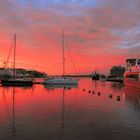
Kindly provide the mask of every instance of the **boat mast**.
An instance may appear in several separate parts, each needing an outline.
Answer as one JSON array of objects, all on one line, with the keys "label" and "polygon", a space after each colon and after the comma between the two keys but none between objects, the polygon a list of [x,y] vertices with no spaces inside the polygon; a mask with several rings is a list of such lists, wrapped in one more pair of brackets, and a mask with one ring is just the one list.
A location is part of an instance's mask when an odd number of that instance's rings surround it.
[{"label": "boat mast", "polygon": [[16,76],[15,63],[16,55],[16,33],[14,36],[14,59],[13,72],[13,77],[15,80]]},{"label": "boat mast", "polygon": [[62,29],[62,43],[63,53],[62,51],[63,55],[63,77],[65,77],[65,54],[64,41],[64,34]]}]

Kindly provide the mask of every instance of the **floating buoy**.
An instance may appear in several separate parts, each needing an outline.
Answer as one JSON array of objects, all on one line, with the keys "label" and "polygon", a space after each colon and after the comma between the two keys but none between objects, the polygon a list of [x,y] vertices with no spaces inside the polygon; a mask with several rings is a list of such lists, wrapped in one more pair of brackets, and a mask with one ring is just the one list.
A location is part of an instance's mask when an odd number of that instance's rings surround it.
[{"label": "floating buoy", "polygon": [[109,98],[112,98],[112,94],[111,95],[110,93]]},{"label": "floating buoy", "polygon": [[102,95],[101,94],[101,92],[98,92],[98,96]]},{"label": "floating buoy", "polygon": [[117,101],[120,101],[120,96],[117,96]]},{"label": "floating buoy", "polygon": [[91,93],[90,89],[88,92],[89,93]]}]

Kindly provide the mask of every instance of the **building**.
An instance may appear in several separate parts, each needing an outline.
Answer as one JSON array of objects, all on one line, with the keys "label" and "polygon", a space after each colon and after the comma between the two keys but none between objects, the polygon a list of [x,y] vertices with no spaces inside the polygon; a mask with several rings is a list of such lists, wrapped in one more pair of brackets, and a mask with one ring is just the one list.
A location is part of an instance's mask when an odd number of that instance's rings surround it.
[{"label": "building", "polygon": [[136,63],[136,61],[138,65],[139,64],[140,66],[140,59],[133,58],[135,59],[127,59],[126,62],[126,70],[127,70],[134,66]]},{"label": "building", "polygon": [[125,68],[121,66],[113,66],[110,71],[110,76],[113,77],[123,77],[124,71],[125,73]]}]

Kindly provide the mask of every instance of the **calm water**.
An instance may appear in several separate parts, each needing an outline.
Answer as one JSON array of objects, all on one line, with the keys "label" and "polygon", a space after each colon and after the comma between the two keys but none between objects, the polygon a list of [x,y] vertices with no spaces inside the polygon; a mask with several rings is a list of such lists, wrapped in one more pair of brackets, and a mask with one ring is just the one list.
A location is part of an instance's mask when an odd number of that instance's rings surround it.
[{"label": "calm water", "polygon": [[[64,88],[45,87],[42,85],[36,85],[31,88],[16,88],[8,87],[10,88],[0,87],[0,140],[13,140],[11,139],[20,140],[85,140],[125,140],[123,139],[132,140],[140,140],[140,91],[130,88],[124,88],[122,84],[117,83],[113,83],[107,82],[103,83],[99,81],[93,81],[93,83],[91,79],[81,79],[79,83],[78,87],[68,88],[62,89]],[[91,93],[88,91],[91,90]]]}]

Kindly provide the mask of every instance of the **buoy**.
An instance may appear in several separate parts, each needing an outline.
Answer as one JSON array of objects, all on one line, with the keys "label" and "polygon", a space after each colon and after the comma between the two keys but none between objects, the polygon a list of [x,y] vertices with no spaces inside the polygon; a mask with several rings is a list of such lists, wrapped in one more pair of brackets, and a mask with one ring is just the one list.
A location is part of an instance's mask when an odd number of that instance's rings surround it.
[{"label": "buoy", "polygon": [[98,96],[102,95],[100,94],[102,93],[98,92]]},{"label": "buoy", "polygon": [[90,89],[88,92],[89,93],[91,93]]},{"label": "buoy", "polygon": [[111,95],[110,93],[109,98],[112,98],[112,94]]},{"label": "buoy", "polygon": [[117,101],[120,101],[120,96],[117,96]]}]

